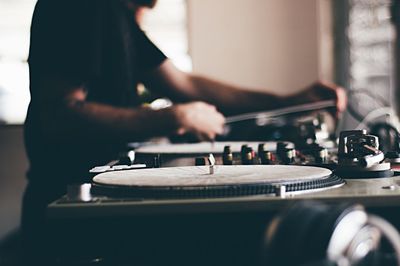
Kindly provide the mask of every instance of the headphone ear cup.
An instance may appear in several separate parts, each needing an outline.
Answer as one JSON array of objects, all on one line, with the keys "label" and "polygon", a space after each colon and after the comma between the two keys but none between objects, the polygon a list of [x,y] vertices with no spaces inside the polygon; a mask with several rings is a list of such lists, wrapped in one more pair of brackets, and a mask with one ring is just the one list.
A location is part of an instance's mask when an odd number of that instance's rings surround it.
[{"label": "headphone ear cup", "polygon": [[339,221],[352,209],[349,204],[335,206],[331,206],[317,202],[309,201],[303,201],[292,206],[276,220],[275,228],[268,237],[264,250],[267,255],[265,257],[265,265],[302,265],[312,261],[322,261],[326,259],[328,245],[334,230]]}]

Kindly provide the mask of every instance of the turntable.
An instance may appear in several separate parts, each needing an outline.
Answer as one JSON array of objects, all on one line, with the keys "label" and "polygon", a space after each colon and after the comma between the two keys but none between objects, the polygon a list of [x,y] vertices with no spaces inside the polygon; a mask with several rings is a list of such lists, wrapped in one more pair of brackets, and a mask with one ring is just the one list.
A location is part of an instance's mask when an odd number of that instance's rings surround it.
[{"label": "turntable", "polygon": [[[48,210],[49,217],[88,217],[105,216],[118,214],[123,216],[139,215],[152,213],[156,214],[173,212],[184,213],[225,212],[238,212],[278,210],[297,200],[314,199],[330,202],[343,202],[360,203],[366,206],[379,207],[400,206],[400,178],[387,168],[388,163],[382,160],[375,138],[371,139],[364,131],[350,131],[341,135],[341,152],[337,161],[336,156],[319,146],[311,159],[296,151],[290,142],[247,143],[235,142],[188,144],[172,144],[142,147],[136,150],[137,155],[168,155],[175,154],[184,158],[186,164],[182,166],[140,169],[102,173],[94,177],[92,184],[86,184],[85,196],[73,195],[67,195],[49,205]],[[339,170],[352,168],[358,171],[339,171],[339,177],[335,174],[337,170],[326,166],[323,161],[339,162]],[[223,160],[227,145],[234,157],[230,165],[225,165]],[[203,162],[194,167],[194,157],[202,154]],[[260,153],[271,155],[271,160],[263,162]],[[210,152],[214,152],[216,159],[206,158]],[[249,162],[247,156],[256,154],[257,149],[257,155]],[[365,158],[369,160],[367,166],[362,163]],[[369,144],[374,146],[369,150]],[[346,162],[342,167],[341,162]]]}]

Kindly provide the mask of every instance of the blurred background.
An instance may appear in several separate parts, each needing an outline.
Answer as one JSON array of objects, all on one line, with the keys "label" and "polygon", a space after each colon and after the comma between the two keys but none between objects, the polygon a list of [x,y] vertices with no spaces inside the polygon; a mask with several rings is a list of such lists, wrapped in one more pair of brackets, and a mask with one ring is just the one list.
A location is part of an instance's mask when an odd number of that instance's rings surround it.
[{"label": "blurred background", "polygon": [[[155,9],[146,16],[144,29],[150,37],[173,61],[181,69],[211,76],[235,84],[272,91],[281,94],[286,94],[299,90],[314,81],[321,79],[334,82],[345,87],[351,93],[350,102],[354,110],[362,117],[377,109],[386,106],[396,108],[396,65],[400,62],[396,58],[396,25],[397,1],[382,0],[224,0],[159,0]],[[0,240],[18,228],[22,195],[25,184],[25,173],[28,167],[23,144],[23,125],[29,100],[29,77],[27,61],[29,46],[30,23],[36,0],[0,0],[0,208]],[[359,121],[347,112],[341,122],[340,128],[355,128]]]}]

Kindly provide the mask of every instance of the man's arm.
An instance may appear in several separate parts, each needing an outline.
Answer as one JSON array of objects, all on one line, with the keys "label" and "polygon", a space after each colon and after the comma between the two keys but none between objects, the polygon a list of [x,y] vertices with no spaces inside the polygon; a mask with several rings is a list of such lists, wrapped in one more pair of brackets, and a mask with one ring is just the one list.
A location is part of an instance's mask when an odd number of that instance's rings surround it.
[{"label": "man's arm", "polygon": [[179,70],[172,64],[170,60],[165,60],[165,62],[146,76],[144,82],[152,89],[167,93],[172,99],[180,101],[190,101],[194,100],[207,102],[216,106],[226,114],[232,114],[273,109],[298,104],[326,99],[337,99],[337,110],[343,111],[346,104],[346,96],[344,90],[335,85],[321,82],[312,85],[304,89],[299,93],[288,96],[280,96],[269,93],[246,89],[207,78],[183,72]]},{"label": "man's arm", "polygon": [[207,104],[198,102],[186,104],[181,104],[161,110],[153,110],[145,107],[131,108],[121,108],[101,103],[87,101],[87,94],[84,87],[76,85],[60,78],[45,78],[41,87],[43,92],[40,101],[40,109],[41,121],[44,125],[48,138],[66,138],[70,139],[79,138],[97,139],[104,140],[111,138],[117,138],[125,140],[139,140],[156,136],[165,136],[173,134],[193,133],[201,139],[213,139],[217,133],[221,133],[224,120],[223,116],[217,112],[215,108]]}]

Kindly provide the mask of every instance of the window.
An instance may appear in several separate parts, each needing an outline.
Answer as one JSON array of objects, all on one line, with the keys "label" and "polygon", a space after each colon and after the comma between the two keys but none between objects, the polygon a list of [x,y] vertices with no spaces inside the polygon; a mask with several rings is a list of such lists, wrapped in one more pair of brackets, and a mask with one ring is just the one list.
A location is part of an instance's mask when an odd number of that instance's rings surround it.
[{"label": "window", "polygon": [[[37,0],[0,0],[0,114],[0,124],[21,124],[24,122],[30,97],[29,92],[29,71],[27,61],[29,49],[30,27],[33,11]],[[185,0],[159,0],[157,5],[148,15],[145,20],[144,29],[149,36],[172,61],[180,68],[184,70],[191,70],[191,63],[188,53],[188,45],[186,27],[186,11]]]},{"label": "window", "polygon": [[186,71],[192,71],[192,65],[191,60],[188,54],[187,18],[186,13],[186,0],[159,0],[154,9],[147,13],[144,21],[143,28],[152,40],[173,62],[179,69]]},{"label": "window", "polygon": [[[377,114],[376,118],[385,118],[386,113],[378,114],[377,110],[388,110],[382,107],[392,107],[394,96],[394,53],[395,31],[394,27],[391,22],[391,0],[348,0],[341,8],[337,8],[336,13],[346,23],[337,20],[337,25],[341,25],[338,30],[336,38],[340,41],[344,40],[341,45],[337,43],[340,63],[337,67],[338,77],[340,77],[338,82],[347,87],[350,91],[349,98],[349,111],[352,116],[347,118],[345,127],[349,128],[353,128],[366,117],[373,112]],[[344,17],[340,10],[348,12]],[[339,6],[344,1],[338,1]]]},{"label": "window", "polygon": [[27,61],[29,48],[30,28],[30,24],[36,0],[0,0],[0,93],[0,124],[20,124],[24,121],[29,101],[29,77]]}]

